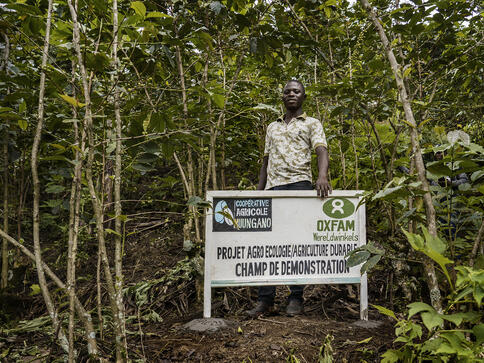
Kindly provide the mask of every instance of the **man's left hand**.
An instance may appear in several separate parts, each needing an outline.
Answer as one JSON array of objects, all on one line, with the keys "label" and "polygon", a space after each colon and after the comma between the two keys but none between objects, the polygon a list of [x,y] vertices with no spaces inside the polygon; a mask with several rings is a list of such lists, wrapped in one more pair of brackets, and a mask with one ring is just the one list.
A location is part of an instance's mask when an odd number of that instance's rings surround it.
[{"label": "man's left hand", "polygon": [[332,188],[329,182],[327,177],[323,176],[319,176],[316,182],[316,188],[318,197],[325,198],[332,192]]}]

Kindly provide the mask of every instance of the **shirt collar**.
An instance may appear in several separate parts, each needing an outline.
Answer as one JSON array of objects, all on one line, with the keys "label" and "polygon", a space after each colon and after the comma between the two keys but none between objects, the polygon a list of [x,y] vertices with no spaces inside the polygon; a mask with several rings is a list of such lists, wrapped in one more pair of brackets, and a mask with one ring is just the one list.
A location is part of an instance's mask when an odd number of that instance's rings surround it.
[{"label": "shirt collar", "polygon": [[[306,112],[303,112],[302,114],[296,117],[296,119],[302,120],[306,120],[307,116]],[[278,123],[279,122],[280,122],[284,121],[284,116],[286,115],[282,115],[277,118]]]}]

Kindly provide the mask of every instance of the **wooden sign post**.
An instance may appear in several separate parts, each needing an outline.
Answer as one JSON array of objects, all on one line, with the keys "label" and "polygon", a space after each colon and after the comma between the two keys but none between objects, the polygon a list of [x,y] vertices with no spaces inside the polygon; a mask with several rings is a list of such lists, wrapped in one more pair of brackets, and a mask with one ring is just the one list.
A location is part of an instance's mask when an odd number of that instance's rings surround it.
[{"label": "wooden sign post", "polygon": [[326,199],[317,198],[316,191],[209,191],[206,199],[212,203],[213,209],[206,216],[205,274],[204,279],[204,318],[211,317],[211,288],[233,286],[287,285],[305,284],[360,284],[360,319],[368,320],[367,283],[366,274],[360,275],[360,265],[349,268],[346,264],[345,254],[366,243],[365,204],[360,204],[362,191],[346,191],[336,190]]}]

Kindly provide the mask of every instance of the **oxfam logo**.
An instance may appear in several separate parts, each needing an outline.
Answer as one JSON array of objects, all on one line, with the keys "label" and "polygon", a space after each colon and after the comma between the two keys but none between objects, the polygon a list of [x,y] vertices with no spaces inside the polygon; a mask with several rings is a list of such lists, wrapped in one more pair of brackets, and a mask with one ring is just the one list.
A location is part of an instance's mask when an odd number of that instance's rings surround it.
[{"label": "oxfam logo", "polygon": [[[215,221],[218,223],[222,224],[225,222],[227,225],[232,226],[233,224],[232,219],[233,221],[233,214],[226,202],[222,200],[217,203],[215,209]],[[230,216],[232,218],[227,218]]]},{"label": "oxfam logo", "polygon": [[355,206],[352,202],[345,198],[332,198],[328,200],[323,204],[323,211],[328,217],[338,219],[345,218],[353,214],[355,210]]}]

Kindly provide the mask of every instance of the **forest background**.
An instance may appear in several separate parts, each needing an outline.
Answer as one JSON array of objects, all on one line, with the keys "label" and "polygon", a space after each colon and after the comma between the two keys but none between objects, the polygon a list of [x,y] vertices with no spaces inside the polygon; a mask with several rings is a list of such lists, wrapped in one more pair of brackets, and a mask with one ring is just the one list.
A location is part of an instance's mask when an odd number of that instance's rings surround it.
[{"label": "forest background", "polygon": [[[134,313],[139,321],[161,321],[161,311],[153,308],[153,301],[167,301],[167,291],[187,286],[194,291],[175,303],[180,317],[200,304],[200,280],[204,246],[203,215],[208,210],[203,198],[208,189],[255,189],[267,125],[283,112],[280,100],[283,85],[293,77],[306,85],[306,112],[322,120],[329,143],[332,189],[365,189],[369,245],[351,255],[351,264],[364,263],[363,270],[387,272],[391,299],[376,308],[396,323],[396,342],[383,355],[385,361],[457,358],[470,361],[483,358],[484,329],[481,304],[484,293],[483,228],[484,187],[483,110],[484,40],[483,9],[479,1],[450,0],[408,1],[283,0],[279,1],[250,0],[86,1],[21,0],[1,3],[0,121],[2,173],[2,220],[0,340],[0,358],[13,357],[21,349],[7,344],[11,335],[41,330],[53,340],[58,355],[66,354],[68,360],[112,358],[123,362],[134,355],[127,344]],[[162,249],[164,245],[176,245],[172,266],[147,276],[123,266],[130,243],[138,250]],[[43,302],[34,313],[21,300]],[[453,181],[465,172],[467,181],[457,186]],[[439,161],[433,156],[440,151],[445,156]],[[157,239],[146,237],[155,230]]]}]

